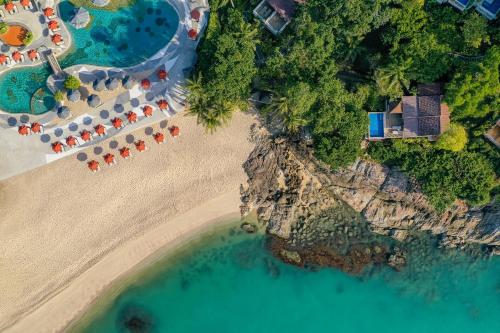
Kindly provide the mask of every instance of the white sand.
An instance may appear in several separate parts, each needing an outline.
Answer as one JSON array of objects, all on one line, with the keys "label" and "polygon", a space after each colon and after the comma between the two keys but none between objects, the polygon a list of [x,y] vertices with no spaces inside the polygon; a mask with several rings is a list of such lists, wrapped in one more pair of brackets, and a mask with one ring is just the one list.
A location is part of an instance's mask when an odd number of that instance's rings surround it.
[{"label": "white sand", "polygon": [[[253,146],[248,140],[250,125],[255,121],[250,115],[236,114],[229,128],[220,129],[215,135],[206,135],[191,117],[178,116],[169,122],[169,126],[175,124],[181,128],[181,136],[173,140],[168,134],[166,144],[158,145],[142,130],[134,133],[135,139],[144,138],[150,149],[144,153],[137,153],[133,148],[134,158],[126,161],[118,156],[118,149],[126,144],[124,137],[113,138],[100,145],[104,150],[100,155],[110,151],[117,156],[118,164],[112,167],[105,166],[101,156],[96,156],[92,147],[84,151],[90,158],[101,162],[102,170],[95,174],[88,171],[86,164],[71,156],[24,174],[0,182],[0,330],[7,329],[13,332],[57,332],[62,330],[92,302],[109,284],[157,251],[205,227],[218,218],[239,211],[239,186],[247,181],[242,166]],[[109,148],[111,141],[119,141],[118,148]]]}]

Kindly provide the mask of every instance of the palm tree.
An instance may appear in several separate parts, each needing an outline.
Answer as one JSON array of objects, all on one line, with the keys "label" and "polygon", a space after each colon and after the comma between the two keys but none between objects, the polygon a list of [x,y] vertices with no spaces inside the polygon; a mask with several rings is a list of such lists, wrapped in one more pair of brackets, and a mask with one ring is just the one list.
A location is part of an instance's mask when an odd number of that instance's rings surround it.
[{"label": "palm tree", "polygon": [[234,33],[235,36],[244,40],[250,41],[254,41],[256,36],[258,32],[257,28],[249,23],[245,22],[246,21],[241,21],[238,28],[238,31]]},{"label": "palm tree", "polygon": [[302,115],[293,108],[291,99],[285,95],[273,95],[273,96],[269,105],[264,108],[264,113],[270,114],[274,117],[279,117],[283,127],[288,131],[292,133],[297,133],[300,129],[300,128],[306,124],[306,121]]},{"label": "palm tree", "polygon": [[375,72],[375,80],[379,89],[381,95],[388,96],[392,98],[396,98],[402,96],[404,92],[407,92],[409,85],[410,81],[407,76],[407,73],[412,63],[412,59],[406,59],[408,60],[395,62],[390,64],[386,67],[380,68]]},{"label": "palm tree", "polygon": [[187,98],[189,104],[194,103],[202,99],[203,99],[205,93],[203,87],[202,82],[203,78],[201,72],[198,72],[200,73],[194,75],[192,79],[188,79],[186,87],[189,92],[189,94]]}]

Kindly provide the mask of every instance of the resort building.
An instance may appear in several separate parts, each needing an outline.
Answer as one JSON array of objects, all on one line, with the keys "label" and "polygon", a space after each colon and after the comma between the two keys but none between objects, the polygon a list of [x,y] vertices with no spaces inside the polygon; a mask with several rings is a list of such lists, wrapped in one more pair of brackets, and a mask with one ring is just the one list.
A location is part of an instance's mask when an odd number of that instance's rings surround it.
[{"label": "resort building", "polygon": [[386,101],[386,112],[369,112],[369,140],[378,140],[398,138],[412,138],[425,137],[434,142],[444,132],[449,128],[450,120],[450,114],[447,104],[443,103],[443,97],[441,94],[441,88],[439,84],[431,84],[429,85],[419,85],[417,96],[404,96],[400,101],[392,102]]},{"label": "resort building", "polygon": [[476,4],[476,10],[480,13],[487,18],[491,20],[495,19],[500,10],[500,0],[482,0]]},{"label": "resort building", "polygon": [[498,119],[495,125],[485,133],[485,137],[490,141],[498,148],[500,148],[500,119]]},{"label": "resort building", "polygon": [[292,18],[296,8],[297,3],[301,4],[305,2],[305,0],[262,0],[258,5],[253,11],[254,15],[262,21],[268,29],[270,31],[275,35],[280,34],[286,27],[290,22]]},{"label": "resort building", "polygon": [[449,3],[456,8],[461,11],[463,11],[470,8],[475,7],[477,11],[487,18],[491,20],[495,19],[500,10],[500,0],[438,0],[439,3]]}]

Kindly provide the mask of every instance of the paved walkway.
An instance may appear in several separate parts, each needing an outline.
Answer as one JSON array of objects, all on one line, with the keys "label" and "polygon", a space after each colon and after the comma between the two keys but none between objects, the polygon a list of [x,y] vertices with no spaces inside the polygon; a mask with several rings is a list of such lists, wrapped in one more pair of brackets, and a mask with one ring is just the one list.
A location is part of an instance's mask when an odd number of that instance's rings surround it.
[{"label": "paved walkway", "polygon": [[[186,92],[184,88],[186,72],[192,68],[196,61],[196,47],[199,40],[193,41],[187,37],[187,31],[193,26],[189,16],[190,8],[209,7],[201,1],[192,2],[179,0],[171,0],[172,4],[179,14],[180,24],[176,34],[169,44],[152,57],[141,64],[125,69],[113,69],[117,74],[130,75],[137,79],[149,78],[152,83],[152,88],[144,93],[138,86],[112,100],[106,101],[100,106],[62,124],[50,125],[57,116],[53,111],[40,116],[28,115],[0,114],[0,155],[3,159],[0,163],[0,180],[4,179],[35,168],[63,157],[76,153],[84,147],[98,144],[105,139],[117,135],[126,135],[139,128],[146,127],[159,122],[166,121],[175,114],[184,110]],[[51,143],[59,140],[64,143],[65,138],[70,135],[77,136],[84,128],[93,132],[93,127],[100,123],[108,128],[107,136],[100,138],[95,136],[93,141],[79,147],[67,150],[61,154],[54,154],[51,149]],[[27,137],[20,136],[17,131],[19,124],[36,121],[45,124],[45,132],[41,135],[34,134]],[[119,117],[126,121],[124,114],[129,111],[137,112],[140,120],[134,124],[129,124],[118,131],[111,127],[111,119]],[[80,65],[71,67],[67,70],[80,72],[85,69],[89,72],[104,69],[100,67]],[[168,112],[160,112],[155,103],[162,98],[166,98],[170,106]],[[166,69],[170,77],[164,82],[159,81],[156,76],[156,71],[161,68]],[[154,109],[153,116],[149,118],[144,118],[141,107],[149,103]],[[204,13],[200,22],[200,31],[206,25],[208,16]],[[96,155],[101,155],[102,149],[95,149]],[[127,141],[132,141],[140,138],[127,138]]]}]

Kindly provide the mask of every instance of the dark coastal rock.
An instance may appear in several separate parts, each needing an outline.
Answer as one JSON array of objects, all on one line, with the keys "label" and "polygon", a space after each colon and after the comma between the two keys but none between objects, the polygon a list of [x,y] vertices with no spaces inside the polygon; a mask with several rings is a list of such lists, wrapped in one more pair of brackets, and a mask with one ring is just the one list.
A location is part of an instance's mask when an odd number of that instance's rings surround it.
[{"label": "dark coastal rock", "polygon": [[118,331],[123,331],[137,333],[143,333],[152,332],[153,328],[153,317],[147,310],[142,307],[135,305],[126,305],[120,312],[117,320],[117,324],[120,329]]},{"label": "dark coastal rock", "polygon": [[258,227],[253,224],[246,222],[245,222],[241,224],[241,229],[247,233],[251,234],[256,232]]},{"label": "dark coastal rock", "polygon": [[[314,222],[323,212],[333,209],[338,210],[342,205],[346,204],[366,221],[371,232],[392,237],[397,240],[406,242],[410,232],[429,232],[438,238],[440,245],[448,247],[461,247],[480,244],[486,246],[491,254],[498,254],[500,245],[500,205],[492,204],[482,208],[472,208],[457,199],[453,206],[442,214],[438,214],[427,201],[416,183],[397,169],[392,169],[373,162],[358,160],[349,167],[333,172],[325,165],[314,158],[310,149],[284,139],[276,139],[256,138],[257,145],[244,165],[248,178],[248,184],[242,191],[242,216],[256,208],[258,220],[266,226],[268,233],[288,241],[293,245],[305,247],[312,245],[345,242],[333,226],[312,235],[301,230],[313,222],[313,230],[322,224]],[[297,250],[302,263],[309,261],[319,261],[318,253],[330,257],[329,262],[335,265],[345,267],[349,270],[356,271],[365,259],[358,259],[360,248],[355,248],[350,252],[342,252],[350,258],[350,264],[340,262],[336,252],[330,252],[323,248],[318,248],[306,253]],[[360,231],[350,227],[346,231],[346,237],[366,237],[366,233],[356,236]],[[397,269],[404,262],[401,256],[394,256],[390,263]],[[274,253],[288,262],[293,261],[279,252]]]}]

